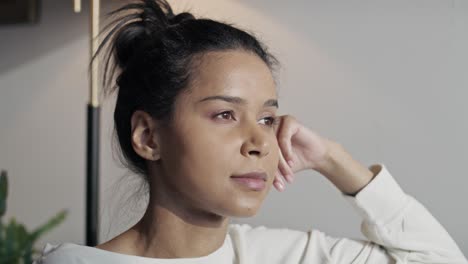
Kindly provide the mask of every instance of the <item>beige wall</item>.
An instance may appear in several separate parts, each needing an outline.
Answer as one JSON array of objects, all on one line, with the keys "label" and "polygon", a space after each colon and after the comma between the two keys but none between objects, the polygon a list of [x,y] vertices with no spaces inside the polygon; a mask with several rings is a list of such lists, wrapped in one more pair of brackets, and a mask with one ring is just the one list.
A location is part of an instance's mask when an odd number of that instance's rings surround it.
[{"label": "beige wall", "polygon": [[[280,75],[280,112],[294,115],[310,128],[341,143],[358,160],[367,165],[378,162],[384,163],[406,192],[420,200],[446,228],[467,255],[468,251],[468,206],[463,203],[468,182],[464,166],[468,163],[468,122],[467,85],[468,51],[468,4],[463,0],[359,1],[277,1],[217,0],[173,1],[177,9],[189,7],[197,14],[235,23],[254,32],[261,37],[282,62],[283,68]],[[0,167],[10,172],[10,192],[6,220],[13,216],[30,227],[35,227],[63,208],[68,208],[71,214],[61,226],[44,237],[38,244],[67,242],[84,243],[85,112],[88,85],[86,71],[88,56],[87,5],[83,14],[73,14],[71,1],[44,0],[42,23],[35,26],[0,26]],[[295,184],[288,186],[285,194],[273,191],[256,217],[236,220],[252,224],[305,230],[313,227],[335,236],[363,238],[359,230],[359,218],[339,195],[338,191],[316,172],[309,171],[298,174]],[[101,202],[102,220],[101,241],[109,239],[139,218],[145,205],[144,197],[138,199],[139,206],[127,203],[125,199],[137,186],[125,181],[115,182],[126,173],[114,162],[111,150],[112,100],[104,103],[102,119]]]}]

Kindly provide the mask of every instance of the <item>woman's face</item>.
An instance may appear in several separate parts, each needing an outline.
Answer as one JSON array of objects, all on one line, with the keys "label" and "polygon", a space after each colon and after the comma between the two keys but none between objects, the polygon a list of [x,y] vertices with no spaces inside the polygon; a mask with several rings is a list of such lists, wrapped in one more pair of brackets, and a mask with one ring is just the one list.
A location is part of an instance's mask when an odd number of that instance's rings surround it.
[{"label": "woman's face", "polygon": [[[222,216],[247,217],[255,214],[272,186],[279,160],[279,151],[273,122],[277,109],[277,97],[274,80],[268,67],[257,55],[244,51],[207,52],[197,66],[190,89],[180,94],[175,103],[173,123],[160,136],[160,173],[159,186],[152,187],[176,200],[177,204],[188,208]],[[266,187],[260,190],[248,187],[233,179],[232,176],[252,172],[266,172]]]}]

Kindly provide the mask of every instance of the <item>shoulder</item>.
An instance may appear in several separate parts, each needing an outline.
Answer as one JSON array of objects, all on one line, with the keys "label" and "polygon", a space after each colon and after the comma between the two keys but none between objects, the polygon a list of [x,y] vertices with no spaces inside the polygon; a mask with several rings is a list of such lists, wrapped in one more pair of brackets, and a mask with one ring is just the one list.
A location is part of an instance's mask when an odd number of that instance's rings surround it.
[{"label": "shoulder", "polygon": [[33,262],[33,264],[46,264],[65,263],[69,263],[71,264],[78,263],[77,256],[78,258],[80,254],[76,251],[79,251],[79,247],[75,247],[73,243],[68,243],[54,244],[46,243],[41,253],[40,257]]},{"label": "shoulder", "polygon": [[78,264],[103,263],[103,261],[111,263],[119,263],[119,259],[116,259],[116,256],[111,254],[107,254],[106,251],[100,249],[76,244],[72,243],[63,243],[55,245],[53,244],[47,243],[44,247],[39,258],[34,261],[33,264],[57,264],[61,263],[74,264]]},{"label": "shoulder", "polygon": [[250,244],[258,242],[264,243],[269,241],[273,241],[276,243],[294,243],[298,245],[306,243],[312,240],[317,243],[321,243],[321,240],[328,240],[330,237],[325,233],[319,230],[311,228],[305,231],[287,228],[288,227],[279,227],[273,228],[262,225],[258,226],[254,226],[247,224],[230,224],[228,233],[234,241],[244,241],[250,243]]},{"label": "shoulder", "polygon": [[286,262],[294,262],[299,263],[299,260],[303,259],[305,254],[313,254],[316,258],[327,259],[326,246],[329,243],[327,235],[318,230],[312,229],[305,231],[296,230],[288,228],[272,228],[264,226],[252,226],[248,224],[229,224],[229,232],[234,248],[240,253],[255,259],[255,256],[267,256],[271,257],[271,263],[275,263],[279,260],[289,260]]}]

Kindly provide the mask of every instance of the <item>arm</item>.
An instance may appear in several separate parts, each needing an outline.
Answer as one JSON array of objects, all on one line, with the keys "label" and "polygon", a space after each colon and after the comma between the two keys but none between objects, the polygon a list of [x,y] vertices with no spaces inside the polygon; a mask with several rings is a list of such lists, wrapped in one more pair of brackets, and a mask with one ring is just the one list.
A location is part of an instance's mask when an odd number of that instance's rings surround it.
[{"label": "arm", "polygon": [[[349,201],[363,219],[361,228],[363,235],[376,244],[368,244],[346,239],[337,239],[329,238],[330,246],[333,251],[332,257],[338,259],[350,253],[347,249],[353,250],[358,254],[365,254],[368,259],[384,260],[386,253],[399,263],[468,263],[456,244],[445,229],[430,213],[425,207],[410,195],[405,194],[383,164],[375,164],[368,169],[357,162],[337,143],[331,142],[327,156],[326,161],[320,164],[316,169],[334,184],[342,193],[345,199]],[[379,263],[366,261],[365,263]]]},{"label": "arm", "polygon": [[368,169],[352,158],[340,144],[323,137],[304,126],[293,117],[287,115],[281,117],[279,124],[276,128],[280,154],[280,160],[278,166],[280,174],[274,181],[281,182],[283,178],[292,182],[294,173],[306,169],[312,169],[318,171],[334,184],[357,211],[363,219],[361,228],[363,233],[370,241],[361,241],[344,238],[338,239],[317,232],[318,242],[310,245],[322,244],[327,256],[335,260],[334,263],[392,263],[391,257],[399,263],[468,263],[458,247],[447,232],[429,212],[425,207],[412,197],[404,193],[385,167],[381,164],[376,164]]},{"label": "arm", "polygon": [[329,140],[325,140],[327,147],[327,151],[322,162],[318,163],[314,169],[321,173],[323,175],[337,187],[343,194],[347,194],[353,196],[355,195],[369,183],[378,172],[379,168],[375,166],[373,166],[369,169],[357,162],[346,152],[342,146],[335,142]]}]

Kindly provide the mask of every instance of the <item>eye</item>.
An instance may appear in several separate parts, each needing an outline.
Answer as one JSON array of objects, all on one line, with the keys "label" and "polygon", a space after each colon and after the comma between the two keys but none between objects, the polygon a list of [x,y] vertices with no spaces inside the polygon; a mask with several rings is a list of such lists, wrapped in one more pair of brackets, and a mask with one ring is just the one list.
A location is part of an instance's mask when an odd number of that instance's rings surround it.
[{"label": "eye", "polygon": [[220,113],[219,113],[214,116],[216,118],[221,117],[223,119],[227,119],[227,120],[231,119],[235,120],[234,116],[234,112],[232,111],[225,111]]},{"label": "eye", "polygon": [[265,125],[272,127],[278,123],[279,119],[277,117],[273,116],[269,117],[266,117],[261,120],[266,120]]}]

